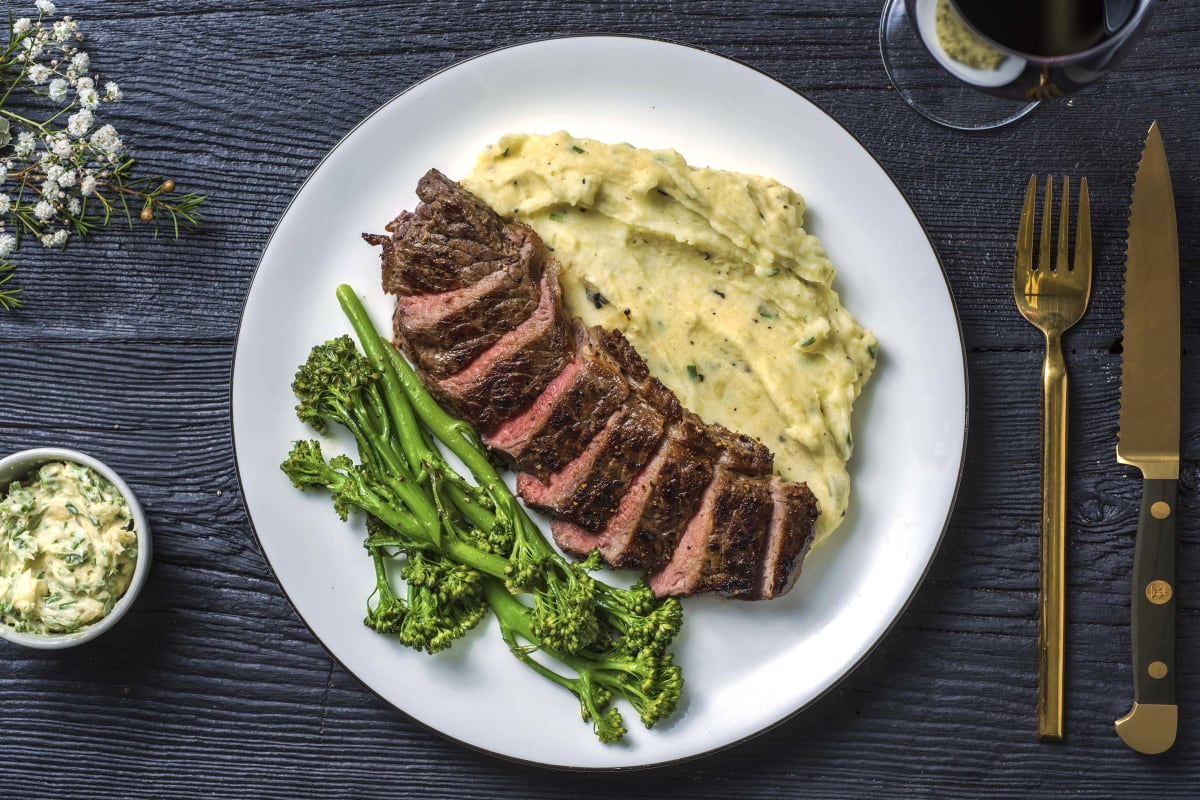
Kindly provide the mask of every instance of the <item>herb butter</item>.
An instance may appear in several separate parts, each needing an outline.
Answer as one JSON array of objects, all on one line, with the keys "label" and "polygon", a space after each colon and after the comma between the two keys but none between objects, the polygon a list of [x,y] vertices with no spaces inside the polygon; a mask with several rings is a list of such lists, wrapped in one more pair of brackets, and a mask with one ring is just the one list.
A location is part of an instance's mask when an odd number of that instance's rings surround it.
[{"label": "herb butter", "polygon": [[792,189],[764,177],[690,166],[679,153],[574,138],[563,132],[550,135],[508,135],[485,149],[462,184],[503,215],[531,224],[562,264],[564,300],[570,312],[588,324],[620,329],[647,361],[649,370],[703,418],[757,438],[774,451],[776,470],[785,479],[807,482],[821,506],[816,535],[819,542],[840,524],[849,503],[848,463],[852,450],[851,409],[875,364],[876,340],[841,304],[832,286],[835,270],[818,239],[804,229],[805,201]]},{"label": "herb butter", "polygon": [[84,465],[60,461],[45,464],[24,479],[11,482],[0,506],[0,622],[19,632],[37,634],[74,632],[105,617],[131,584],[138,553],[137,535],[128,505],[116,486]]}]

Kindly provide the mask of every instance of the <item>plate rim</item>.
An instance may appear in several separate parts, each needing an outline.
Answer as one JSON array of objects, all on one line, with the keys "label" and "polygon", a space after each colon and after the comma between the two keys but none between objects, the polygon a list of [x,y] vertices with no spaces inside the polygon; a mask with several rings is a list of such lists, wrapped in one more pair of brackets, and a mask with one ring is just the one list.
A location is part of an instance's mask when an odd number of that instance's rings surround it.
[{"label": "plate rim", "polygon": [[[344,671],[388,708],[430,732],[467,749],[503,761],[555,771],[587,773],[603,773],[640,771],[687,763],[738,747],[787,723],[823,699],[856,672],[894,631],[925,583],[945,541],[955,511],[964,476],[969,440],[970,402],[969,370],[962,322],[949,277],[929,231],[895,178],[858,136],[804,92],[752,64],[704,46],[660,36],[619,33],[585,32],[533,37],[487,49],[453,61],[396,91],[351,127],[314,163],[274,222],[255,265],[240,306],[229,371],[229,433],[241,504],[263,561],[286,601],[314,640]],[[400,98],[449,71],[501,52],[567,39],[619,40],[666,45],[696,52],[743,67],[772,82],[812,105],[856,144],[896,190],[928,244],[945,287],[956,330],[962,377],[963,413],[958,463],[944,518],[929,555],[912,588],[878,637],[826,687],[780,718],[742,737],[682,756],[636,764],[598,765],[564,765],[524,758],[461,739],[422,720],[393,703],[365,681],[330,648],[301,613],[268,556],[247,500],[235,432],[234,380],[247,306],[265,259],[285,218],[323,165],[361,128]]]}]

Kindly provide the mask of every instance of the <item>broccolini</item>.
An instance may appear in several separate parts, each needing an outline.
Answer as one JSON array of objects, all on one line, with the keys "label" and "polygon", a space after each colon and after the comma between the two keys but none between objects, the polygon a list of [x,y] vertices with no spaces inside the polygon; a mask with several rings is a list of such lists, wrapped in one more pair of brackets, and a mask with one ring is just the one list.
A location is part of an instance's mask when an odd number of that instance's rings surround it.
[{"label": "broccolini", "polygon": [[[436,654],[473,629],[491,609],[512,654],[543,676],[571,691],[601,742],[619,742],[627,732],[616,700],[629,702],[646,728],[671,715],[680,700],[684,679],[669,650],[683,623],[682,608],[676,598],[657,599],[643,581],[629,588],[612,587],[592,574],[600,565],[598,553],[580,562],[568,561],[552,547],[501,478],[471,425],[446,413],[422,385],[409,364],[380,336],[351,287],[342,285],[336,294],[363,351],[346,335],[315,346],[293,381],[298,417],[324,434],[331,422],[347,428],[356,439],[358,463],[343,454],[326,458],[317,440],[297,441],[281,467],[297,487],[327,490],[341,519],[361,511],[367,518],[366,547],[375,567],[376,585],[367,602],[366,625],[418,650]],[[470,481],[450,467],[438,445],[459,457],[472,477]],[[403,588],[393,585],[394,564],[399,564]]]}]

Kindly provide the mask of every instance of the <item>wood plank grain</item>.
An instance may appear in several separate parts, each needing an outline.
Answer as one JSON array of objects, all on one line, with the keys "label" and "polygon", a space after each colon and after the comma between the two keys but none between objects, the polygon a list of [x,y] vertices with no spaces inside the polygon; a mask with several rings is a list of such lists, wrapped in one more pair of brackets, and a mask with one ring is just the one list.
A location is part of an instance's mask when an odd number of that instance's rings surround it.
[{"label": "wood plank grain", "polygon": [[[111,462],[132,484],[149,511],[157,548],[150,582],[127,621],[89,647],[49,654],[0,644],[0,796],[7,798],[527,798],[892,798],[1114,798],[1191,796],[1200,778],[1200,597],[1190,577],[1200,573],[1199,306],[1192,265],[1200,252],[1200,95],[1194,79],[1200,32],[1188,3],[1160,3],[1145,37],[1110,78],[1069,102],[1051,103],[1009,129],[966,135],[935,128],[903,106],[878,61],[878,1],[747,2],[425,1],[288,0],[143,2],[139,0],[60,1],[59,8],[80,18],[96,71],[122,84],[127,100],[106,110],[146,169],[208,196],[203,227],[177,241],[118,226],[60,252],[22,246],[18,274],[28,307],[0,317],[0,453],[44,443],[78,447]],[[847,127],[892,176],[928,232],[947,274],[962,322],[971,389],[969,445],[963,483],[939,556],[896,628],[846,680],[797,716],[749,742],[693,762],[622,774],[577,775],[510,763],[445,740],[382,702],[333,660],[293,611],[262,555],[241,502],[230,433],[228,383],[242,300],[274,224],[314,166],[351,128],[392,95],[465,57],[540,37],[596,32],[663,37],[738,59],[806,95]],[[1180,497],[1179,684],[1182,713],[1180,744],[1165,756],[1146,760],[1124,749],[1110,728],[1129,703],[1128,584],[1140,481],[1114,461],[1126,203],[1143,133],[1153,118],[1162,126],[1174,169],[1183,271],[1184,417]],[[1067,731],[1060,746],[1034,740],[1038,548],[1036,395],[1042,343],[1011,305],[1012,240],[1023,185],[1030,173],[1087,175],[1091,184],[1097,267],[1092,308],[1066,339],[1071,382]]]}]

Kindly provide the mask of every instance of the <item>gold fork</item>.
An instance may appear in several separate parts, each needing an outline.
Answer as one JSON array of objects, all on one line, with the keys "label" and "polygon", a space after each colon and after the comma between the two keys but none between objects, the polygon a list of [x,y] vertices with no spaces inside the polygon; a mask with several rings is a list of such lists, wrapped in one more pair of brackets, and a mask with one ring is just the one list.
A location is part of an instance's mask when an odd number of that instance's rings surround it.
[{"label": "gold fork", "polygon": [[1074,264],[1068,264],[1070,177],[1063,177],[1055,262],[1051,264],[1051,213],[1053,202],[1053,178],[1048,175],[1041,218],[1039,255],[1035,260],[1033,231],[1037,181],[1036,175],[1030,177],[1019,224],[1014,271],[1014,298],[1022,316],[1045,334],[1046,352],[1042,373],[1041,460],[1041,564],[1039,614],[1038,737],[1043,740],[1062,739],[1063,715],[1065,511],[1067,430],[1067,375],[1061,347],[1061,335],[1082,317],[1089,302],[1092,274],[1090,209],[1086,178],[1081,179],[1076,226]]}]

